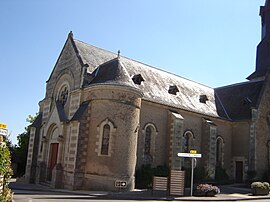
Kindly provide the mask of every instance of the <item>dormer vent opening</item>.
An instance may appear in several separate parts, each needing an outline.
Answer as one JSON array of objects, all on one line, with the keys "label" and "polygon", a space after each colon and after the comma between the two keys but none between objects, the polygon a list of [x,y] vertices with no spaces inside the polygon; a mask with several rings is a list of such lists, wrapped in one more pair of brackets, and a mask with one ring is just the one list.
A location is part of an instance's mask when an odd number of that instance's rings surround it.
[{"label": "dormer vent opening", "polygon": [[208,99],[207,95],[203,95],[205,94],[199,96],[201,97],[199,99],[200,103],[202,103],[206,104],[206,101],[208,101]]},{"label": "dormer vent opening", "polygon": [[178,94],[176,93],[179,92],[179,90],[177,86],[176,85],[173,85],[169,86],[168,94],[169,93],[174,95]]},{"label": "dormer vent opening", "polygon": [[141,74],[137,74],[133,76],[132,79],[135,84],[140,85],[141,85],[141,82],[145,81],[143,77],[142,78]]}]

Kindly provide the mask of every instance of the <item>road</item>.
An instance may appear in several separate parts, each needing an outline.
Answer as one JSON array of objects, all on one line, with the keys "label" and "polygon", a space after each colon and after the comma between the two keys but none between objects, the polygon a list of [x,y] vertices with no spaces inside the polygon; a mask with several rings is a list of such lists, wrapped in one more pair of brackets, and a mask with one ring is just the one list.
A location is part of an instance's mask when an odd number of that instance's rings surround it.
[{"label": "road", "polygon": [[[132,200],[118,199],[120,200],[115,199],[111,199],[105,198],[101,196],[96,196],[72,194],[68,194],[53,192],[30,191],[19,190],[14,190],[14,194],[13,201],[16,202],[68,202],[85,202],[89,201],[94,202],[110,202],[114,201],[129,202],[139,201],[142,202],[146,202],[165,201],[163,200]],[[251,200],[249,199],[245,200],[241,199],[242,202],[246,201],[253,202],[251,201],[258,202],[269,202],[269,199],[265,199]],[[176,201],[180,202],[181,200],[177,199],[179,200],[169,200],[172,201]],[[226,201],[231,201],[229,200],[223,200]],[[188,200],[183,200],[186,201]],[[235,201],[237,200],[232,200]]]},{"label": "road", "polygon": [[160,201],[236,201],[263,202],[270,201],[270,195],[266,196],[252,196],[249,188],[237,185],[238,186],[233,185],[223,186],[221,188],[222,193],[213,198],[211,197],[193,197],[187,196],[175,198],[167,196],[158,196],[150,191],[148,190],[140,192],[140,190],[127,193],[125,192],[113,193],[92,191],[71,191],[60,189],[52,189],[46,186],[16,182],[11,182],[10,185],[14,193],[13,202],[40,202],[44,201],[53,202],[85,202],[89,201],[94,202],[106,202],[119,201],[124,202],[139,201],[143,202],[145,201],[149,202]]}]

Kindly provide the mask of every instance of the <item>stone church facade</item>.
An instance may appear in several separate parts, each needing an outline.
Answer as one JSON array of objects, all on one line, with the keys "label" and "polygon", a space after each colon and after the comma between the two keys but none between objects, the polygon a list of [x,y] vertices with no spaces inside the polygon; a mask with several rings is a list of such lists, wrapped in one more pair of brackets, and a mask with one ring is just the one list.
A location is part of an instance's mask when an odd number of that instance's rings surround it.
[{"label": "stone church facade", "polygon": [[260,178],[269,170],[270,158],[270,78],[268,73],[270,69],[269,41],[270,37],[270,2],[266,1],[265,6],[261,7],[260,13],[262,20],[262,39],[257,48],[256,70],[247,78],[249,81],[216,88],[212,88],[164,71],[145,64],[74,39],[73,34],[69,33],[65,44],[47,82],[45,98],[39,102],[40,109],[38,116],[32,126],[29,143],[28,156],[25,176],[27,181],[33,183],[40,183],[45,182],[56,188],[99,190],[116,190],[115,181],[127,181],[126,191],[134,188],[135,180],[135,170],[143,165],[149,164],[154,167],[161,165],[167,165],[170,169],[179,170],[183,169],[185,162],[176,156],[178,152],[188,152],[195,149],[203,156],[197,163],[207,171],[210,178],[215,179],[215,170],[217,166],[222,167],[233,181],[242,182],[246,180],[249,172],[256,172],[256,177]]}]

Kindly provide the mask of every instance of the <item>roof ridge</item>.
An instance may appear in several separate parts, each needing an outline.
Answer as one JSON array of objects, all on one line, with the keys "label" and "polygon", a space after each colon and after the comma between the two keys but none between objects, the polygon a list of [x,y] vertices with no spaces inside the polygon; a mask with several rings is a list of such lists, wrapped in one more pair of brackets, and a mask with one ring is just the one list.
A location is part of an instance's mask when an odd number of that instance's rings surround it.
[{"label": "roof ridge", "polygon": [[[171,75],[173,75],[186,80],[200,85],[208,88],[214,89],[214,87],[211,87],[205,84],[200,83],[198,82],[184,77],[168,71],[160,68],[158,67],[153,66],[145,63],[128,57],[123,55],[121,55],[121,58],[124,58],[128,60],[132,60],[131,61],[139,63],[153,69],[161,71],[167,73]],[[80,40],[76,39],[72,39],[75,41],[77,41],[86,45],[94,47],[99,49],[116,55],[117,58],[117,53],[115,53],[109,50],[95,46],[96,45],[89,44]]]},{"label": "roof ridge", "polygon": [[252,83],[261,82],[264,80],[262,79],[263,80],[258,80],[246,81],[233,84],[228,85],[215,88],[213,89],[218,89],[229,88],[238,86]]}]

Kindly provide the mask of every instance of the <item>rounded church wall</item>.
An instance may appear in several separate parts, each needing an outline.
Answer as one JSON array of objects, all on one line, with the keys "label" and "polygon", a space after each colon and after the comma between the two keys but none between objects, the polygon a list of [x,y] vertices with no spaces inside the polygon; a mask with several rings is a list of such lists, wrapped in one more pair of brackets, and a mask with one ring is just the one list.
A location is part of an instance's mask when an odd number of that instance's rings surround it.
[{"label": "rounded church wall", "polygon": [[[88,138],[94,141],[89,141],[88,148],[88,155],[87,160],[86,173],[91,175],[93,177],[94,175],[107,177],[114,176],[115,179],[128,181],[128,186],[131,190],[134,186],[134,178],[136,161],[137,143],[137,135],[139,124],[141,99],[138,93],[136,95],[134,92],[120,89],[100,89],[91,92],[91,101],[90,108],[91,106],[90,132],[90,137]],[[105,127],[109,128],[109,142],[108,153],[104,155],[102,149]]]}]

